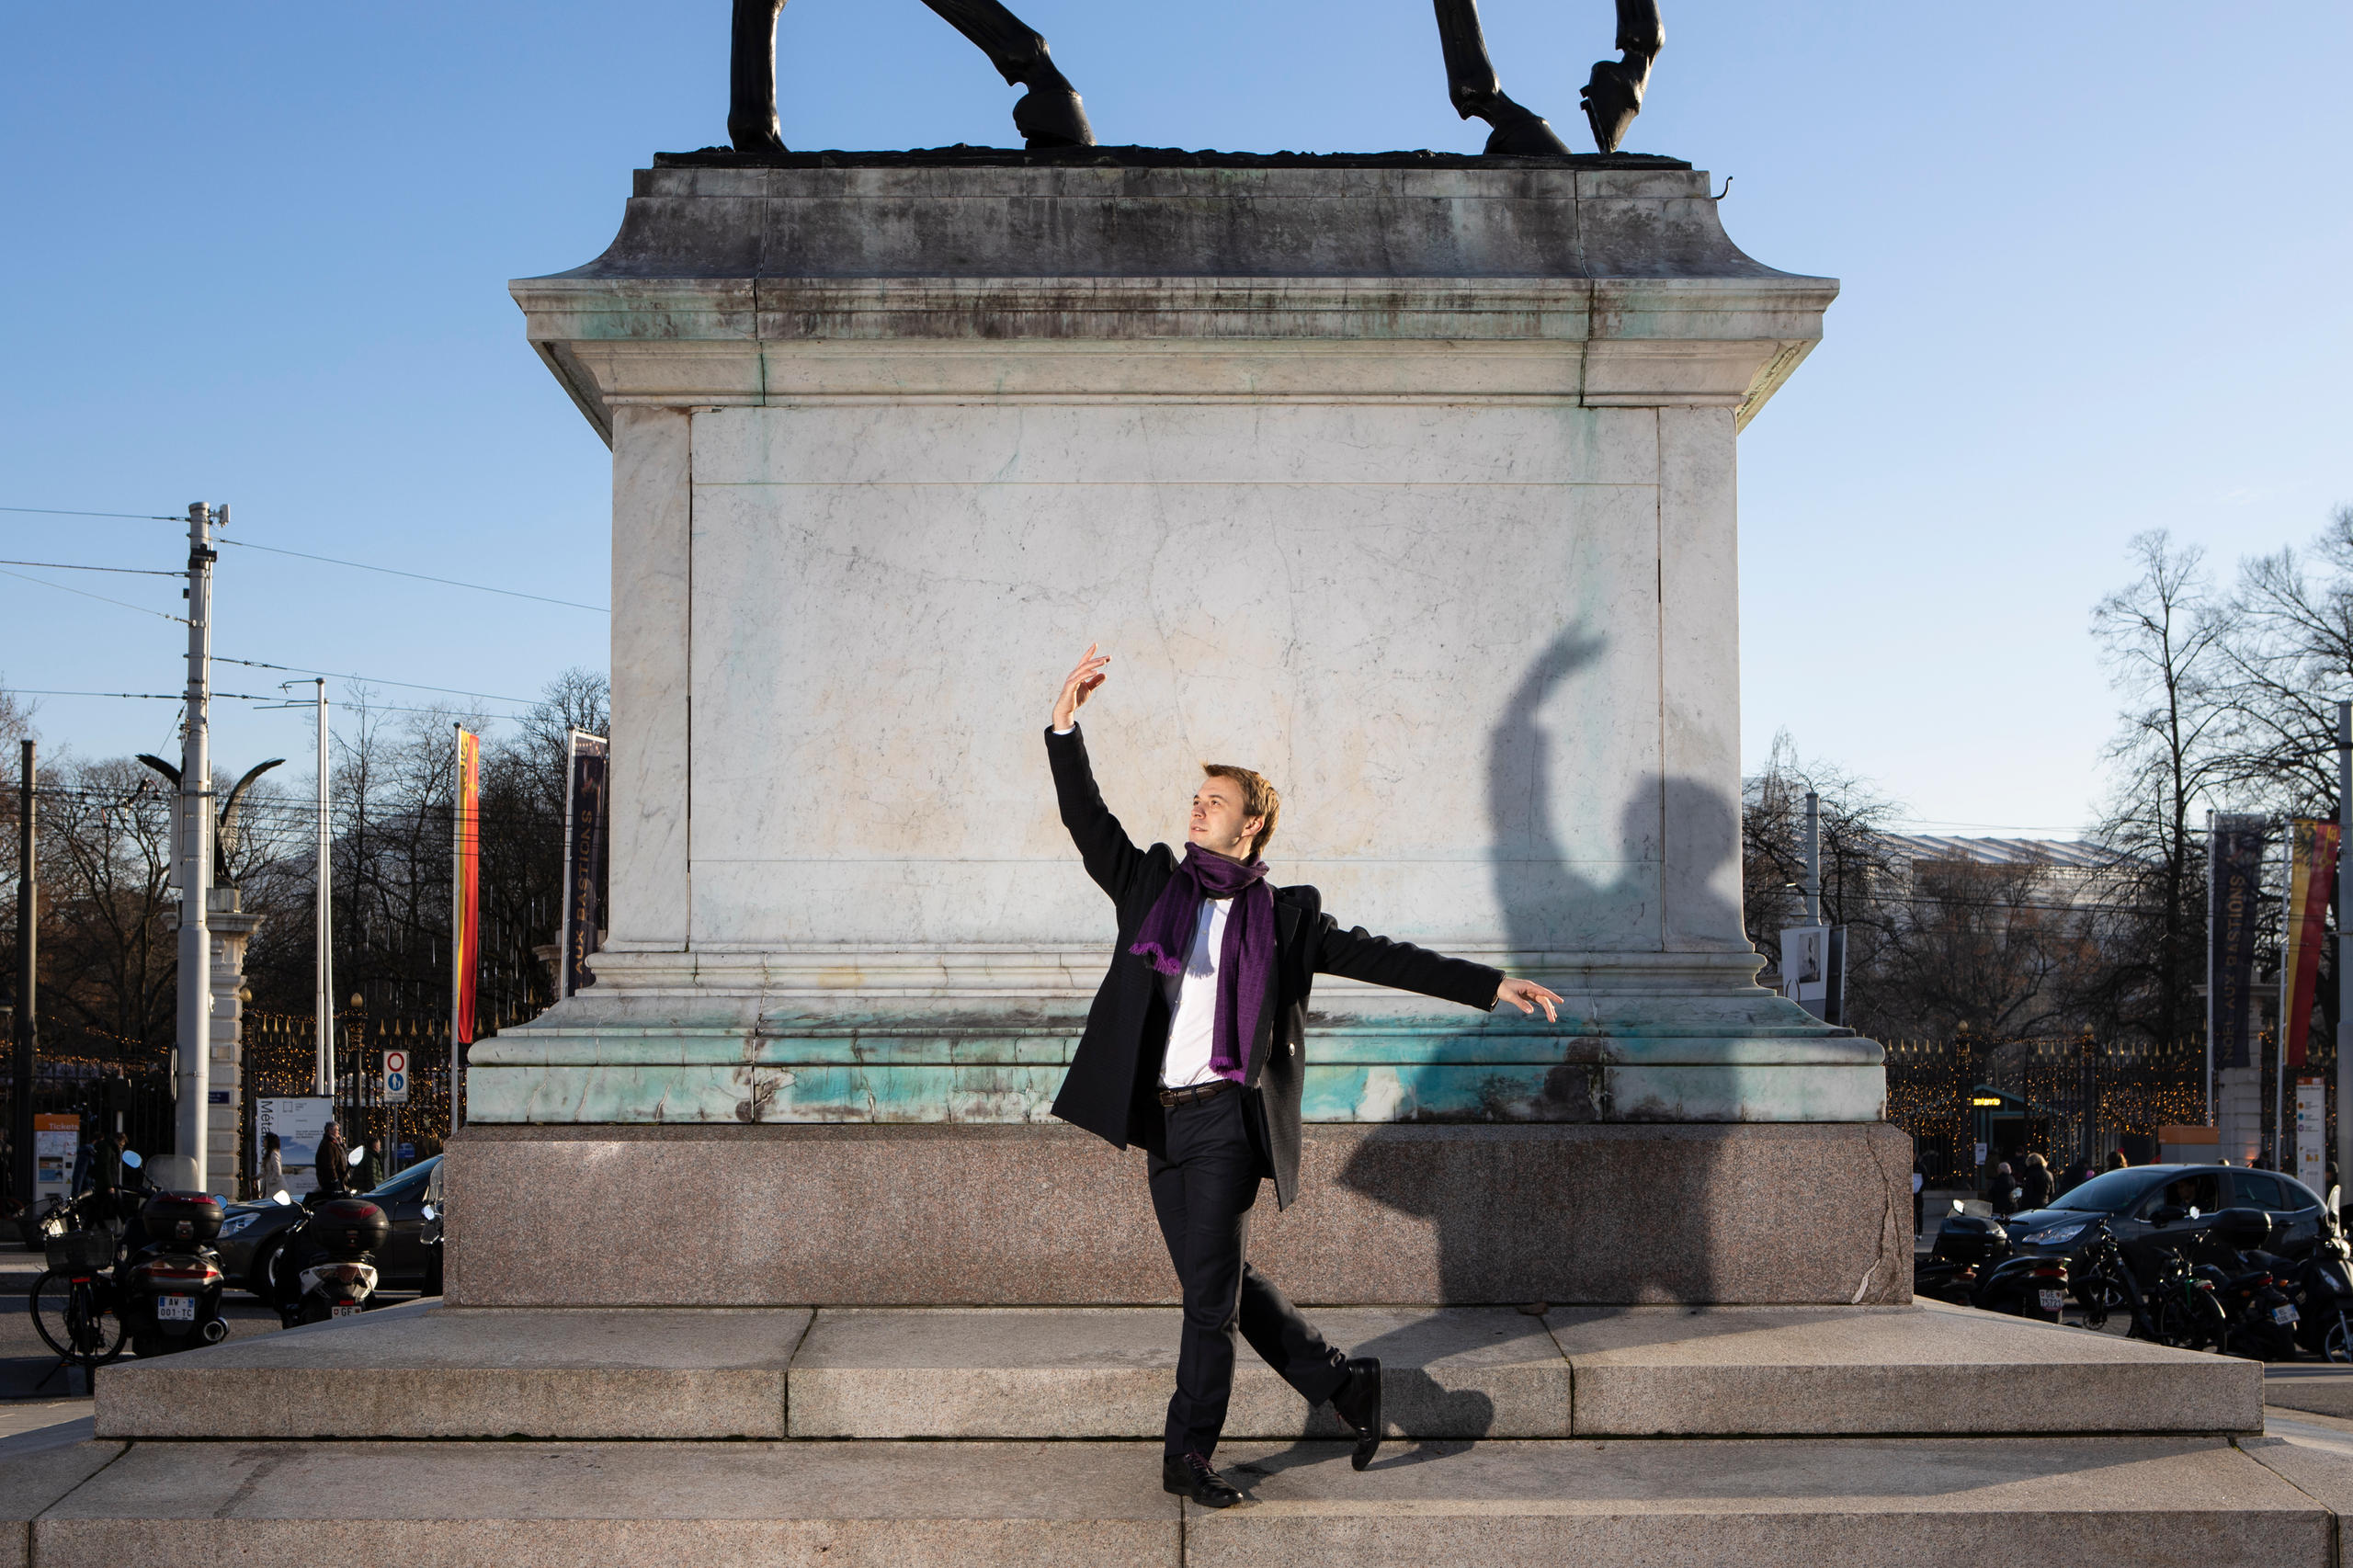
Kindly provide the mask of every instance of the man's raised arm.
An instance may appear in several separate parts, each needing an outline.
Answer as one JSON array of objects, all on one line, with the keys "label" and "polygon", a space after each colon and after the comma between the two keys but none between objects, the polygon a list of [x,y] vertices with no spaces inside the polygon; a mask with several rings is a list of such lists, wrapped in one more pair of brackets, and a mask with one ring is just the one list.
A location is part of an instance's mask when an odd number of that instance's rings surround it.
[{"label": "man's raised arm", "polygon": [[1046,741],[1062,820],[1079,850],[1089,875],[1116,901],[1122,899],[1144,863],[1144,856],[1102,801],[1075,721],[1077,709],[1104,683],[1108,658],[1091,644],[1085,656],[1067,676],[1054,708]]}]

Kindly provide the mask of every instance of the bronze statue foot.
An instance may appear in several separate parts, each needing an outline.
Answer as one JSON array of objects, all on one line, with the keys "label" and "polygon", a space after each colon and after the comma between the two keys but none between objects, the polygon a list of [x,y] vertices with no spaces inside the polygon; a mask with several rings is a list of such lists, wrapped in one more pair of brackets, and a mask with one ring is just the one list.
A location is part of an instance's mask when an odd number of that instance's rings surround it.
[{"label": "bronze statue foot", "polygon": [[1543,118],[1510,98],[1497,88],[1469,92],[1456,91],[1453,104],[1463,119],[1479,118],[1493,129],[1483,150],[1486,154],[1533,156],[1566,156],[1570,152]]},{"label": "bronze statue foot", "polygon": [[1058,77],[1033,86],[1016,104],[1012,112],[1015,124],[1030,149],[1096,145],[1096,139],[1078,94],[1066,80]]},{"label": "bronze statue foot", "polygon": [[1506,120],[1495,126],[1483,150],[1485,153],[1527,156],[1566,156],[1570,151],[1550,126],[1548,121],[1531,112],[1523,111],[1525,118]]},{"label": "bronze statue foot", "polygon": [[1648,63],[1645,60],[1640,72],[1622,62],[1597,61],[1580,97],[1598,150],[1605,153],[1616,152],[1640,111]]},{"label": "bronze statue foot", "polygon": [[731,144],[738,153],[781,153],[789,150],[781,140],[779,126],[771,115],[764,126],[756,120],[740,121],[732,116],[728,126]]}]

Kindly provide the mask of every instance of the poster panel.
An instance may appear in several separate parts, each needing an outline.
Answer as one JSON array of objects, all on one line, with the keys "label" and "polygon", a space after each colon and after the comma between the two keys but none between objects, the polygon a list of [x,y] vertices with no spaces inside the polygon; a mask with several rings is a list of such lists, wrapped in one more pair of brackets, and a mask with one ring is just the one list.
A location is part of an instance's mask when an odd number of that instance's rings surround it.
[{"label": "poster panel", "polygon": [[2296,1176],[2308,1187],[2325,1198],[2325,1158],[2326,1092],[2325,1081],[2317,1077],[2299,1077],[2296,1085],[2294,1119]]},{"label": "poster panel", "polygon": [[35,1200],[69,1196],[72,1175],[80,1152],[80,1116],[74,1114],[39,1113],[34,1118],[35,1156]]},{"label": "poster panel", "polygon": [[256,1102],[254,1171],[257,1176],[267,1135],[275,1132],[281,1141],[280,1159],[286,1175],[286,1189],[296,1197],[316,1190],[315,1163],[325,1126],[333,1117],[333,1100],[327,1096],[258,1097]]}]

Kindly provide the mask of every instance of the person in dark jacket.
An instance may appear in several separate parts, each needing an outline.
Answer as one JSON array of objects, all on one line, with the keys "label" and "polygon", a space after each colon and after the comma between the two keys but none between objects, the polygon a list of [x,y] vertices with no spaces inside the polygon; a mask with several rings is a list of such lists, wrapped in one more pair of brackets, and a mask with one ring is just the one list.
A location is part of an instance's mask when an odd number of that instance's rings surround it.
[{"label": "person in dark jacket", "polygon": [[361,1162],[353,1169],[349,1179],[353,1191],[369,1192],[381,1184],[384,1178],[381,1139],[369,1138],[363,1143]]},{"label": "person in dark jacket", "polygon": [[2020,1190],[2020,1210],[2040,1210],[2048,1206],[2053,1196],[2054,1184],[2052,1176],[2044,1158],[2040,1153],[2030,1152],[2024,1155],[2022,1170],[2018,1175],[2018,1185]]},{"label": "person in dark jacket", "polygon": [[1997,1217],[2006,1218],[2019,1210],[2021,1192],[2009,1162],[1998,1162],[1988,1182],[1985,1197]]},{"label": "person in dark jacket", "polygon": [[348,1151],[336,1122],[330,1120],[324,1126],[319,1145],[314,1168],[317,1188],[324,1192],[341,1192],[347,1189]]},{"label": "person in dark jacket", "polygon": [[1259,855],[1274,832],[1280,800],[1266,779],[1245,767],[1208,764],[1192,803],[1184,858],[1165,843],[1140,849],[1102,801],[1075,720],[1076,710],[1103,682],[1108,660],[1092,646],[1065,680],[1045,740],[1062,815],[1090,876],[1115,903],[1118,941],[1052,1112],[1120,1147],[1143,1146],[1152,1200],[1183,1293],[1183,1339],[1164,1433],[1164,1489],[1213,1507],[1231,1506],[1241,1495],[1211,1465],[1228,1408],[1238,1331],[1313,1406],[1329,1402],[1358,1439],[1352,1463],[1364,1470],[1381,1440],[1381,1365],[1332,1349],[1276,1286],[1246,1262],[1248,1216],[1262,1179],[1273,1179],[1279,1208],[1295,1199],[1300,1159],[1303,1029],[1313,975],[1323,972],[1436,996],[1483,1012],[1503,1002],[1555,1018],[1556,993],[1487,967],[1337,925],[1312,886],[1272,887]]}]

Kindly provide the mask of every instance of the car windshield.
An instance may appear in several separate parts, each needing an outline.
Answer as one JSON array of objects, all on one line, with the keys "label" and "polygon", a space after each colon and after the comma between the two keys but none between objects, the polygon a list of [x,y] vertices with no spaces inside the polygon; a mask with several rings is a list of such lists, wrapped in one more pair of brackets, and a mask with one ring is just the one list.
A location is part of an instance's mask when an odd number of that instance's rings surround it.
[{"label": "car windshield", "polygon": [[437,1155],[405,1171],[361,1196],[373,1199],[404,1200],[421,1192],[441,1157]]},{"label": "car windshield", "polygon": [[2106,1172],[2083,1183],[2054,1200],[2050,1208],[2079,1211],[2121,1213],[2147,1188],[2150,1177],[2148,1171],[2130,1168]]}]

